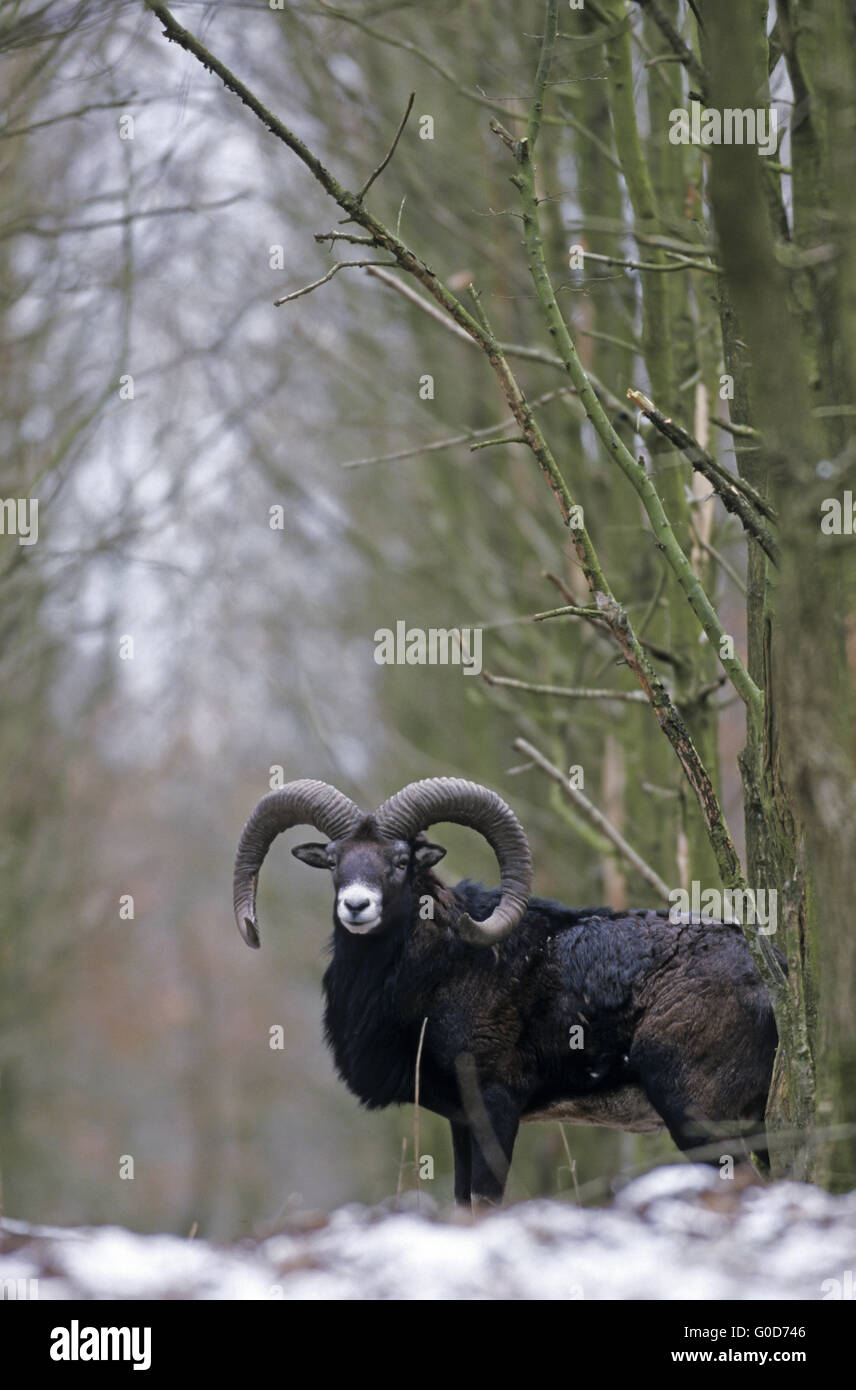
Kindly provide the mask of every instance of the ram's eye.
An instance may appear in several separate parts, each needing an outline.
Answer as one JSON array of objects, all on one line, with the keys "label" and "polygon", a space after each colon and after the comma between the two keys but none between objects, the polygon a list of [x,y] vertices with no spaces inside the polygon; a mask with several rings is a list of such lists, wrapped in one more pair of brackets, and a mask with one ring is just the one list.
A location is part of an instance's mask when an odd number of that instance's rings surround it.
[{"label": "ram's eye", "polygon": [[395,863],[395,867],[401,869],[406,868],[409,862],[409,856],[403,855],[396,858]]}]

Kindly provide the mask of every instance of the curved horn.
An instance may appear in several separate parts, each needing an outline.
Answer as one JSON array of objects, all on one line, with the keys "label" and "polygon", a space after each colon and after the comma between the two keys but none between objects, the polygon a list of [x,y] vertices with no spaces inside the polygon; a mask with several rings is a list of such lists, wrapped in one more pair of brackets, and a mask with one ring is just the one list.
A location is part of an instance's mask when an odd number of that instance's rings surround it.
[{"label": "curved horn", "polygon": [[383,803],[375,814],[378,828],[385,837],[410,840],[417,833],[438,822],[454,822],[472,828],[485,837],[495,854],[501,871],[501,899],[493,913],[484,922],[475,922],[465,912],[460,915],[458,930],[471,944],[490,945],[502,940],[514,930],[524,913],[531,889],[532,875],[531,853],[525,832],[513,812],[496,793],[478,784],[461,779],[440,777],[411,783]]},{"label": "curved horn", "polygon": [[247,944],[256,949],[260,944],[256,907],[256,891],[259,872],[273,839],[280,833],[296,825],[309,824],[331,839],[343,838],[362,818],[364,814],[356,804],[330,784],[312,779],[294,780],[263,797],[252,812],[243,830],[236,855],[233,884],[233,899],[237,926]]}]

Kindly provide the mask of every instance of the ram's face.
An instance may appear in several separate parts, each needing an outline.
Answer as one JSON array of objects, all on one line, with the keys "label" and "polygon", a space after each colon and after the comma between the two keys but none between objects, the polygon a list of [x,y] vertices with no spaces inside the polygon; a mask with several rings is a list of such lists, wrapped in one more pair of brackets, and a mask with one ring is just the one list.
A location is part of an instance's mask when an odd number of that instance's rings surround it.
[{"label": "ram's face", "polygon": [[353,934],[362,935],[370,933],[381,927],[385,917],[389,918],[407,882],[410,865],[410,847],[405,841],[396,841],[383,846],[377,843],[346,843],[340,847],[334,846],[333,878],[336,895],[336,916],[341,925]]},{"label": "ram's face", "polygon": [[446,852],[441,846],[427,844],[420,836],[412,845],[406,841],[348,839],[321,845],[311,844],[295,847],[291,852],[303,862],[332,871],[335,894],[335,917],[342,927],[354,935],[369,935],[394,924],[399,918],[402,908],[408,906],[412,872],[417,866],[427,868],[440,860]]}]

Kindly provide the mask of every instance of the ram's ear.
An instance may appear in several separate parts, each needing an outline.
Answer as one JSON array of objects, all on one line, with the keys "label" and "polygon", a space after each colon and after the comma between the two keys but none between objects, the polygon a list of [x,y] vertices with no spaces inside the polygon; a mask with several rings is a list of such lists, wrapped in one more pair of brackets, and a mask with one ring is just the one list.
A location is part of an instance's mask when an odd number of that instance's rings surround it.
[{"label": "ram's ear", "polygon": [[330,859],[328,855],[328,845],[319,843],[306,843],[292,848],[291,853],[302,862],[310,866],[329,870],[331,866]]},{"label": "ram's ear", "polygon": [[439,845],[425,842],[414,847],[414,861],[421,869],[428,869],[444,858],[447,852],[445,848]]}]

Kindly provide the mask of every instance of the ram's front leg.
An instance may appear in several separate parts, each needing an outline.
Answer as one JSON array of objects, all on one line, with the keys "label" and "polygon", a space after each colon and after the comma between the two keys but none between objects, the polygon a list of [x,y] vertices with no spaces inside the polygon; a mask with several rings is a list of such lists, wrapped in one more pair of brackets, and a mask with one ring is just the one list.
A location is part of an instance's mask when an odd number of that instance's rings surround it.
[{"label": "ram's front leg", "polygon": [[520,1120],[520,1110],[517,1103],[504,1088],[490,1084],[481,1090],[481,1105],[475,1107],[470,1129],[471,1137],[471,1197],[473,1210],[477,1211],[481,1208],[501,1205]]},{"label": "ram's front leg", "polygon": [[471,1203],[471,1133],[467,1124],[450,1121],[453,1147],[455,1199],[456,1205],[469,1211]]}]

